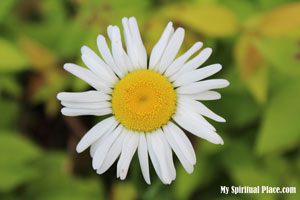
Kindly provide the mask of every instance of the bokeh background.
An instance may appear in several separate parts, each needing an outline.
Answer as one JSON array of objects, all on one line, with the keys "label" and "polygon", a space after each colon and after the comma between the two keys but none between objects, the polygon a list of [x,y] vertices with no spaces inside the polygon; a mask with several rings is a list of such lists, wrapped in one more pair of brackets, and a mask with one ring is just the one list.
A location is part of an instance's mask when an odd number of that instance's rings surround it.
[{"label": "bokeh background", "polygon": [[[291,200],[300,199],[300,192],[296,194],[252,194],[228,195],[220,194],[220,185],[253,186],[294,186],[300,191],[300,1],[291,0],[191,0],[187,1],[155,0],[111,0],[1,0],[0,5],[0,174],[0,199],[58,200],[63,199],[102,199],[123,200],[140,199],[151,200],[186,199],[221,200],[248,199]],[[109,24],[120,25],[123,16],[136,16],[148,53],[159,38],[168,21],[173,21],[176,27],[180,26],[185,28],[186,36],[180,53],[185,51],[197,41],[203,41],[205,47],[212,47],[214,51],[212,56],[206,64],[219,63],[223,64],[223,70],[215,76],[228,79],[231,84],[228,88],[220,90],[223,99],[204,103],[217,113],[226,118],[228,123],[213,123],[225,142],[225,146],[215,145],[194,136],[190,137],[197,154],[197,162],[193,175],[188,175],[176,158],[177,178],[171,185],[162,185],[151,165],[151,186],[144,183],[137,157],[133,159],[127,179],[123,181],[116,179],[116,168],[115,164],[105,175],[98,176],[92,169],[89,153],[78,154],[74,151],[76,144],[86,131],[101,119],[96,117],[65,117],[60,114],[60,106],[55,95],[60,91],[85,91],[90,86],[62,70],[62,65],[67,62],[82,64],[80,60],[80,47],[85,44],[96,51],[96,38],[98,34],[106,34],[106,28]]]}]

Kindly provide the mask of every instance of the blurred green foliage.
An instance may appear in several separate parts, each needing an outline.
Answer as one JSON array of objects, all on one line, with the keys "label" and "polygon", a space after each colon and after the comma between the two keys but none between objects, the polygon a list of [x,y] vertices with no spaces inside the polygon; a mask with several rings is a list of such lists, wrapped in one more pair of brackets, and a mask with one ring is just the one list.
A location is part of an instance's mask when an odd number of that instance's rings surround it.
[{"label": "blurred green foliage", "polygon": [[[0,108],[1,112],[0,129],[0,199],[125,199],[164,199],[250,199],[289,200],[300,199],[299,192],[295,194],[258,194],[220,195],[220,186],[243,185],[295,186],[300,189],[300,104],[300,2],[296,0],[163,0],[112,0],[2,0],[0,4]],[[152,184],[149,186],[144,183],[136,156],[132,162],[128,178],[122,182],[115,178],[115,166],[103,175],[97,176],[91,169],[91,162],[88,153],[76,155],[75,146],[81,135],[99,119],[85,117],[72,119],[61,116],[56,95],[58,91],[83,91],[90,86],[61,70],[64,62],[74,62],[80,64],[80,47],[84,44],[96,50],[96,38],[98,34],[106,34],[106,27],[110,24],[121,25],[122,16],[135,16],[138,20],[142,36],[148,53],[159,38],[162,31],[168,21],[173,21],[176,26],[183,26],[186,30],[186,36],[181,52],[185,51],[194,43],[199,40],[214,49],[213,57],[206,63],[222,63],[223,71],[216,76],[228,79],[232,85],[221,91],[222,99],[217,102],[205,102],[210,108],[226,118],[228,123],[222,124],[213,123],[226,142],[224,146],[217,146],[191,136],[197,155],[197,162],[193,175],[188,175],[176,159],[177,179],[169,186],[163,185],[151,169]]]}]

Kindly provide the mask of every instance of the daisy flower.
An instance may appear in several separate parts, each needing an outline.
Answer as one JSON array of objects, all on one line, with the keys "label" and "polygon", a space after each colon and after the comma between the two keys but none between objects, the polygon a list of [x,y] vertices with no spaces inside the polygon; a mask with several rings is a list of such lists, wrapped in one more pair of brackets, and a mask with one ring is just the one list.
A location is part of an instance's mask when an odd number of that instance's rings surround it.
[{"label": "daisy flower", "polygon": [[95,89],[84,92],[61,92],[56,96],[64,107],[61,111],[63,115],[70,116],[92,115],[99,116],[107,116],[107,118],[99,122],[85,134],[76,147],[77,152],[84,152],[89,146],[93,169],[99,174],[105,173],[119,157],[117,164],[117,177],[122,180],[126,178],[129,166],[133,156],[137,152],[142,173],[146,182],[150,184],[148,153],[159,179],[165,184],[169,184],[176,178],[176,171],[174,166],[172,153],[174,152],[187,172],[192,174],[196,159],[194,148],[183,130],[215,144],[223,144],[222,138],[217,134],[215,129],[204,117],[220,122],[226,122],[223,118],[213,112],[199,101],[204,100],[213,100],[220,99],[221,95],[212,89],[224,88],[230,84],[227,80],[221,79],[202,80],[221,70],[221,64],[213,64],[205,67],[199,68],[208,58],[212,52],[212,48],[205,48],[197,55],[190,59],[202,46],[202,42],[197,42],[186,52],[175,59],[184,38],[184,28],[173,29],[172,21],[168,23],[159,40],[152,50],[148,63],[146,50],[143,44],[135,17],[122,18],[123,32],[126,50],[123,48],[120,30],[117,26],[108,26],[107,31],[111,46],[109,47],[104,36],[100,34],[97,39],[97,44],[101,57],[89,48],[85,46],[81,47],[82,59],[87,68],[68,63],[64,65],[64,69],[86,82]]}]

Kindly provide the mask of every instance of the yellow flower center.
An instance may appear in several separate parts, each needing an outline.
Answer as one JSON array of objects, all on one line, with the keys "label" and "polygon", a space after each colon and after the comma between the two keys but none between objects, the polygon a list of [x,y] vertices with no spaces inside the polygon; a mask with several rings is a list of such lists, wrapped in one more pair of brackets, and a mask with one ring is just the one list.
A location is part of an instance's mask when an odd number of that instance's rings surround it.
[{"label": "yellow flower center", "polygon": [[161,127],[169,121],[175,110],[176,106],[176,94],[172,85],[167,78],[156,72],[148,70],[140,70],[129,73],[116,84],[112,94],[112,105],[113,113],[119,122],[124,126],[129,129],[137,131],[151,131]]}]

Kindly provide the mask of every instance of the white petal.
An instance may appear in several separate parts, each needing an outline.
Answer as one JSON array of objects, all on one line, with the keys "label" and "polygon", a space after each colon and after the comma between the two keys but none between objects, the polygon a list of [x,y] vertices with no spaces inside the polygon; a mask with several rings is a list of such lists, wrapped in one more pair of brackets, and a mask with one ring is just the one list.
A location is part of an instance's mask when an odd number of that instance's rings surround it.
[{"label": "white petal", "polygon": [[203,64],[210,56],[212,53],[212,49],[210,48],[206,48],[202,50],[196,57],[192,59],[184,65],[185,70],[192,70],[197,68]]},{"label": "white petal", "polygon": [[90,57],[86,55],[82,55],[82,59],[85,64],[97,77],[99,79],[108,87],[112,87],[117,80],[117,78],[114,79],[113,76],[112,76],[96,61]]},{"label": "white petal", "polygon": [[165,135],[161,129],[158,129],[157,136],[160,138],[164,145],[165,151],[164,150],[167,163],[171,178],[171,180],[175,180],[176,176],[176,170],[174,165],[173,158],[172,150],[166,138],[165,139]]},{"label": "white petal", "polygon": [[176,56],[180,48],[184,38],[184,29],[182,28],[178,28],[172,36],[168,43],[168,44],[162,56],[161,60],[154,69],[154,70],[158,71],[162,74],[171,63]]},{"label": "white petal", "polygon": [[209,109],[203,104],[200,102],[194,100],[190,98],[183,97],[179,97],[178,100],[180,102],[188,108],[193,111],[210,118],[216,121],[221,122],[226,122],[226,120],[220,116],[216,114]]},{"label": "white petal", "polygon": [[139,133],[140,135],[139,139],[138,152],[138,156],[142,173],[144,178],[147,183],[147,184],[151,184],[150,179],[149,169],[148,156],[147,144],[146,140],[145,135],[144,133]]},{"label": "white petal", "polygon": [[132,65],[127,55],[123,49],[122,44],[120,32],[119,28],[116,26],[115,25],[112,29],[111,43],[112,45],[112,52],[115,63],[122,73],[120,78],[121,78],[128,73],[128,69],[130,65]]},{"label": "white petal", "polygon": [[198,82],[197,82],[187,85],[182,86],[176,89],[176,92],[179,94],[194,94],[203,92],[207,90],[222,88],[226,87],[230,84],[229,83],[227,80],[223,79],[213,79],[209,80],[206,80]]},{"label": "white petal", "polygon": [[61,113],[66,116],[79,116],[88,115],[101,116],[113,113],[111,108],[104,108],[95,110],[87,109],[71,108],[70,108],[65,107],[61,109]]},{"label": "white petal", "polygon": [[205,48],[195,57],[183,65],[183,67],[178,71],[170,77],[170,78],[171,81],[175,81],[180,75],[187,72],[188,71],[194,70],[200,66],[208,59],[212,52],[212,49],[210,48]]},{"label": "white petal", "polygon": [[104,143],[106,139],[105,138],[112,134],[112,133],[116,127],[112,126],[105,132],[107,133],[105,133],[93,143],[90,146],[90,155],[93,159],[95,153],[99,146],[100,146]]},{"label": "white petal", "polygon": [[122,145],[125,137],[127,134],[125,131],[125,129],[123,129],[119,136],[114,142],[108,151],[108,152],[101,166],[97,171],[98,174],[101,174],[108,170],[111,165],[113,164],[120,154],[122,149]]},{"label": "white petal", "polygon": [[157,133],[157,131],[156,131],[150,135],[151,141],[151,145],[158,161],[161,170],[161,174],[163,179],[166,184],[170,184],[172,180],[172,175],[170,171],[168,163],[165,154],[166,148],[164,144],[161,140]]},{"label": "white petal", "polygon": [[185,117],[188,115],[185,113],[180,112],[182,111],[177,111],[177,112],[173,117],[174,120],[183,128],[193,134],[197,136],[207,140],[212,143],[217,144],[224,144],[224,143],[221,137],[215,132],[207,128],[201,124],[199,124],[199,121],[192,115]]},{"label": "white petal", "polygon": [[194,94],[179,94],[178,97],[181,97],[179,96],[190,98],[196,100],[216,100],[221,98],[221,94],[217,92],[213,91],[205,91],[200,93]]},{"label": "white petal", "polygon": [[106,135],[104,139],[103,137],[103,141],[102,145],[99,145],[95,152],[94,156],[93,157],[92,165],[94,169],[99,169],[102,164],[107,153],[112,144],[119,135],[123,129],[122,125],[120,125],[111,133]]},{"label": "white petal", "polygon": [[210,76],[216,73],[221,70],[222,66],[219,64],[213,64],[199,69],[190,71],[179,76],[178,77],[173,83],[174,86],[177,87],[190,84],[197,81],[201,80]]},{"label": "white petal", "polygon": [[202,115],[196,112],[193,108],[193,107],[190,106],[190,108],[188,105],[181,103],[183,102],[178,102],[178,104],[177,109],[181,111],[181,113],[188,113],[188,115],[192,117],[196,120],[197,120],[197,124],[198,123],[209,129],[213,131],[216,131],[215,127],[210,124]]},{"label": "white petal", "polygon": [[103,145],[103,143],[105,139],[107,136],[108,135],[112,133],[113,129],[109,131],[105,131],[107,132],[105,133],[93,143],[90,145],[90,149],[89,150],[91,158],[93,158],[96,151],[99,147],[99,146]]},{"label": "white petal", "polygon": [[169,130],[168,125],[165,125],[163,128],[163,130],[165,134],[168,141],[168,142],[174,151],[176,155],[186,171],[190,174],[193,172],[194,168],[193,169],[193,164],[189,161],[188,160],[183,153],[180,148],[180,147],[176,142],[172,135],[171,131]]},{"label": "white petal", "polygon": [[162,174],[160,165],[157,157],[152,146],[151,137],[151,135],[154,133],[152,132],[150,133],[146,133],[146,136],[148,148],[150,158],[152,162],[154,168],[158,176],[163,183],[166,184],[166,183],[162,177]]},{"label": "white petal", "polygon": [[149,69],[155,69],[153,68],[157,65],[161,58],[164,52],[169,40],[173,34],[174,32],[174,30],[172,22],[169,22],[163,33],[161,37],[154,47],[153,48],[150,56],[149,65]]},{"label": "white petal", "polygon": [[136,151],[139,141],[139,134],[135,132],[131,131],[129,133],[130,135],[129,139],[126,141],[124,140],[122,151],[117,167],[118,167],[120,171],[119,170],[120,175],[120,179],[123,180],[126,178],[129,166],[133,156]]},{"label": "white petal", "polygon": [[124,37],[127,53],[129,58],[130,58],[132,65],[133,66],[128,66],[128,69],[131,73],[131,71],[139,69],[139,58],[135,43],[136,42],[133,38],[129,28],[129,21],[125,16],[122,20],[123,27],[124,31]]},{"label": "white petal", "polygon": [[82,59],[86,66],[97,75],[97,76],[106,81],[109,83],[114,84],[118,79],[110,67],[105,63],[103,61],[96,53],[86,46],[83,46],[81,49],[82,55]]},{"label": "white petal", "polygon": [[113,26],[111,25],[110,24],[107,28],[107,33],[110,40],[112,40],[112,38]]},{"label": "white petal", "polygon": [[117,67],[114,61],[109,48],[107,44],[104,36],[102,35],[98,35],[97,39],[97,43],[98,49],[100,53],[105,61],[119,77],[120,77],[122,73],[121,72]]},{"label": "white petal", "polygon": [[[128,143],[130,140],[131,135],[129,130],[128,129],[124,129],[123,131],[125,135],[125,136],[122,143],[121,153],[122,155],[124,145],[128,144]],[[120,157],[119,160],[117,164],[117,178],[121,177],[120,176]]]},{"label": "white petal", "polygon": [[97,78],[90,70],[86,69],[74,64],[68,63],[67,62],[64,66],[64,68],[67,72],[68,71],[79,78],[86,82],[93,87],[98,90],[110,94],[112,91],[112,89],[110,88],[98,79]]},{"label": "white petal", "polygon": [[132,35],[132,37],[135,41],[135,47],[136,51],[138,54],[138,58],[140,67],[146,69],[147,65],[147,53],[143,43],[141,37],[138,26],[136,19],[134,17],[130,17],[129,19],[129,23],[130,31]]},{"label": "white petal", "polygon": [[197,42],[187,51],[182,55],[173,61],[171,65],[167,68],[165,73],[164,75],[168,77],[172,75],[183,67],[184,63],[197,51],[203,46],[203,43],[201,42]]},{"label": "white petal", "polygon": [[118,123],[114,116],[108,118],[103,120],[97,124],[85,134],[78,144],[76,148],[76,151],[79,153],[83,151],[87,148],[94,142],[104,134],[110,127],[115,126],[118,124]]},{"label": "white petal", "polygon": [[82,102],[99,102],[107,100],[111,100],[111,96],[103,93],[99,91],[88,91],[84,92],[61,92],[57,94],[57,99],[62,101],[75,102],[81,103]]},{"label": "white petal", "polygon": [[171,133],[168,137],[172,138],[176,143],[183,154],[188,161],[193,165],[196,163],[196,157],[194,149],[191,143],[188,138],[185,134],[178,126],[171,122],[169,122],[168,125],[166,125],[168,129],[169,129]]},{"label": "white petal", "polygon": [[60,103],[64,106],[69,107],[67,108],[84,109],[92,109],[99,110],[105,108],[109,108],[111,107],[111,103],[106,101],[98,102],[73,102],[63,101]]}]

